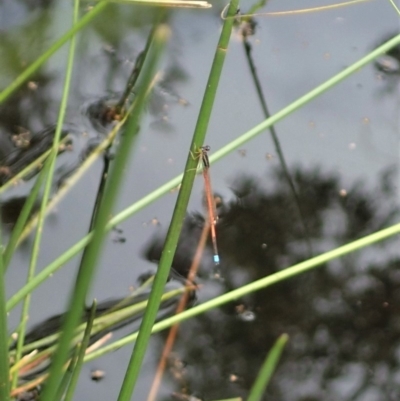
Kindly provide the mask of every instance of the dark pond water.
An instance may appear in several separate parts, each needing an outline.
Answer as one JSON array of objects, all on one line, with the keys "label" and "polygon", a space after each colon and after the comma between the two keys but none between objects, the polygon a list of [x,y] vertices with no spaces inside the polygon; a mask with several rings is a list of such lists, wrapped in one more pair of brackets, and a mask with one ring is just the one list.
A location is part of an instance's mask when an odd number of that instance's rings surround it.
[{"label": "dark pond water", "polygon": [[[286,181],[270,132],[265,132],[212,167],[213,188],[222,197],[218,234],[223,282],[208,279],[212,263],[210,246],[203,258],[199,280],[203,285],[197,296],[200,302],[250,282],[389,225],[398,221],[399,91],[397,52],[363,69],[275,126],[282,151],[298,192],[298,205]],[[170,394],[187,388],[188,393],[207,400],[246,395],[268,350],[279,335],[286,332],[291,339],[264,400],[306,401],[317,400],[352,400],[361,401],[398,400],[400,393],[400,322],[398,317],[400,297],[400,260],[398,240],[391,240],[332,262],[312,272],[251,295],[182,325],[176,351],[186,370],[181,380],[168,373],[159,399],[170,399]],[[256,18],[256,34],[249,38],[251,52],[271,115],[364,56],[383,41],[399,32],[398,17],[388,2],[378,0],[328,11],[289,16]],[[123,209],[182,172],[222,23],[219,16],[224,4],[215,1],[212,10],[176,10],[167,17],[173,34],[163,61],[164,80],[156,89],[144,119],[116,211]],[[62,178],[102,134],[85,113],[87,107],[105,97],[119,97],[149,33],[153,12],[142,7],[110,5],[79,37],[65,128],[73,134],[73,149],[60,155],[56,179]],[[108,239],[90,296],[102,300],[126,296],[141,274],[155,269],[159,246],[171,217],[177,193],[172,191],[123,223]],[[0,4],[0,86],[4,89],[19,72],[48,48],[70,26],[71,2],[32,2],[4,0]],[[12,153],[28,131],[34,139],[56,123],[65,70],[67,50],[63,48],[26,84],[0,107],[1,160],[22,160],[24,153]],[[238,31],[232,36],[206,141],[215,151],[265,119]],[[100,159],[67,195],[47,221],[38,265],[41,269],[86,234],[103,164]],[[127,347],[85,366],[75,399],[79,400],[115,400],[132,350]],[[29,327],[63,311],[79,261],[76,257],[33,294]],[[24,284],[32,242],[29,238],[15,257],[6,277],[8,297]],[[164,336],[154,336],[133,400],[147,397]],[[188,225],[174,265],[184,271],[198,238],[198,224]],[[3,219],[12,221],[11,212],[33,184],[29,181],[6,192],[1,199],[11,207],[3,210]],[[191,215],[202,213],[202,181],[197,178],[188,211]],[[265,11],[291,10],[299,6],[297,1],[269,1]],[[104,381],[90,382],[90,373],[94,368],[106,371]],[[16,307],[10,315],[10,328],[17,326],[20,310]],[[329,1],[302,2],[302,7],[329,5]],[[251,2],[242,5],[243,13]]]}]

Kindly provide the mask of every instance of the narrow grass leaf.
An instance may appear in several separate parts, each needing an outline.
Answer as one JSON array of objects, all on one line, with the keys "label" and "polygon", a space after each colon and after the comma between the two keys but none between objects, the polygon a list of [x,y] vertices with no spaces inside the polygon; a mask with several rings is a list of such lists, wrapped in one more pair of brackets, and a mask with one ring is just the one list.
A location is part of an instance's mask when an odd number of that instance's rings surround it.
[{"label": "narrow grass leaf", "polygon": [[[5,401],[9,401],[10,399],[9,367],[8,344],[8,329],[7,314],[5,306],[6,301],[5,294],[5,274],[3,262],[3,257],[1,252],[0,254],[0,400]],[[1,230],[1,220],[0,222],[0,246],[2,249],[2,239]]]},{"label": "narrow grass leaf", "polygon": [[250,391],[247,401],[260,401],[265,393],[266,388],[272,376],[276,369],[280,359],[281,355],[286,344],[289,338],[287,334],[282,334],[275,343],[272,348],[269,352],[262,366],[258,376]]},{"label": "narrow grass leaf", "polygon": [[[197,306],[155,324],[152,329],[152,333],[158,332],[170,327],[175,324],[201,314],[230,302],[232,302],[247,295],[308,271],[332,260],[383,240],[400,233],[400,223],[347,244],[285,269],[229,292]],[[85,357],[85,361],[89,361],[115,350],[136,340],[139,333],[134,333]]]},{"label": "narrow grass leaf", "polygon": [[[109,2],[121,4],[132,4],[148,6],[170,7],[183,8],[209,8],[213,6],[206,1],[201,1],[191,0],[193,1],[185,0],[177,0],[179,1],[173,0],[105,0]],[[97,0],[95,1],[101,1]]]},{"label": "narrow grass leaf", "polygon": [[79,344],[75,349],[73,355],[68,364],[68,366],[62,377],[61,383],[55,396],[53,401],[61,401],[70,382],[73,372],[75,368],[75,364],[79,353]]},{"label": "narrow grass leaf", "polygon": [[242,401],[242,398],[241,397],[238,397],[234,398],[226,399],[216,400],[212,400],[215,401]]},{"label": "narrow grass leaf", "polygon": [[79,353],[77,358],[69,385],[65,395],[64,401],[72,401],[74,393],[76,388],[83,363],[84,358],[86,350],[88,346],[92,330],[96,312],[97,305],[97,301],[94,299],[88,321],[87,322],[82,342],[79,348]]}]

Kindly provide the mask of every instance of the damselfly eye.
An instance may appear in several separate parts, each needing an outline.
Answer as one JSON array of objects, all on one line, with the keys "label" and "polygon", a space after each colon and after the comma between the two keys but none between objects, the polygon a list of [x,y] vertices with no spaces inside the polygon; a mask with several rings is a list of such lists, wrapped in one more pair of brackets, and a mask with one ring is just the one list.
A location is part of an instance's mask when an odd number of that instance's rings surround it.
[{"label": "damselfly eye", "polygon": [[206,145],[202,147],[203,150],[207,152],[211,150],[211,147],[208,145]]}]

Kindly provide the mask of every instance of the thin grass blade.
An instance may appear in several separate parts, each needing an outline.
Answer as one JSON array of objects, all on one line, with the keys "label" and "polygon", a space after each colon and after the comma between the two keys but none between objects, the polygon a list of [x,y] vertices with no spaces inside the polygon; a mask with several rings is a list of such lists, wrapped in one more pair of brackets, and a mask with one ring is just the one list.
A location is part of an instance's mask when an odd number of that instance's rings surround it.
[{"label": "thin grass blade", "polygon": [[90,338],[97,307],[97,302],[95,299],[92,304],[91,312],[87,323],[83,339],[81,344],[79,348],[79,352],[77,360],[73,370],[72,376],[67,391],[65,395],[64,401],[71,401],[74,394],[82,367],[85,354],[87,348],[89,343]]},{"label": "thin grass blade", "polygon": [[[7,315],[5,306],[6,302],[5,293],[5,274],[2,254],[0,252],[0,400],[9,401],[10,399],[9,367],[8,344],[8,329]],[[2,246],[1,224],[0,220],[0,245]]]},{"label": "thin grass blade", "polygon": [[[38,259],[46,212],[47,205],[51,190],[53,179],[53,175],[56,163],[61,136],[62,128],[64,122],[68,100],[72,74],[76,42],[75,37],[72,37],[68,55],[67,65],[63,91],[53,142],[52,151],[47,162],[50,165],[46,168],[47,174],[45,179],[44,190],[39,215],[37,228],[32,249],[27,278],[28,283],[34,277]],[[27,294],[24,300],[20,321],[21,321],[20,330],[18,334],[16,358],[17,363],[22,355],[22,348],[24,343],[25,337],[26,324],[28,320],[31,294]],[[75,0],[74,7],[73,24],[76,25],[78,16],[79,6],[79,0]],[[12,381],[12,389],[16,387],[18,376],[18,371],[16,371]]]},{"label": "thin grass blade", "polygon": [[[196,0],[177,0],[179,1],[173,0],[107,0],[105,1],[120,4],[132,4],[148,6],[168,7],[185,8],[209,8],[213,6],[206,1]],[[101,1],[97,0],[95,1]]]},{"label": "thin grass blade", "polygon": [[287,334],[282,334],[275,343],[272,348],[269,352],[262,366],[258,376],[250,391],[247,401],[260,401],[263,396],[271,378],[276,369],[280,359],[281,355],[286,344],[289,338]]},{"label": "thin grass blade", "polygon": [[[152,333],[158,332],[170,327],[175,324],[201,314],[230,302],[232,302],[249,294],[293,277],[322,265],[327,262],[350,253],[361,249],[367,246],[384,240],[400,233],[400,223],[347,244],[285,269],[229,292],[211,300],[155,324],[152,329]],[[136,332],[85,357],[85,361],[90,361],[137,340],[138,333]]]}]

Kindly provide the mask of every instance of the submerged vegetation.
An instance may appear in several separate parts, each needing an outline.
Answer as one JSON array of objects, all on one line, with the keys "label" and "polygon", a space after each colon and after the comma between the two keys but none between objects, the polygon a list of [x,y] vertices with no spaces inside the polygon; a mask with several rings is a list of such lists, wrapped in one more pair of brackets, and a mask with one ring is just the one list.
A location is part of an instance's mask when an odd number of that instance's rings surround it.
[{"label": "submerged vegetation", "polygon": [[[41,68],[70,40],[63,88],[57,121],[38,129],[33,118],[29,129],[20,126],[14,134],[1,136],[0,163],[0,188],[2,212],[2,254],[0,258],[0,400],[72,400],[83,365],[124,346],[131,355],[116,401],[129,401],[135,389],[152,333],[171,328],[148,400],[156,399],[164,370],[168,364],[177,388],[174,399],[225,398],[292,400],[333,399],[329,393],[348,372],[358,368],[359,381],[342,399],[360,399],[368,390],[380,371],[391,372],[378,391],[397,400],[400,394],[394,387],[398,331],[396,307],[398,295],[400,258],[390,239],[400,232],[398,200],[394,189],[398,169],[390,165],[377,179],[372,190],[363,180],[350,184],[337,173],[320,167],[289,166],[275,125],[372,62],[380,73],[386,74],[389,57],[396,58],[400,35],[393,36],[333,77],[274,114],[269,111],[255,60],[252,38],[258,28],[254,15],[260,14],[267,1],[259,1],[241,19],[237,0],[232,0],[221,14],[222,28],[191,141],[183,173],[115,214],[128,167],[134,158],[139,133],[144,136],[146,111],[157,108],[157,91],[169,92],[172,80],[185,80],[185,73],[175,67],[162,76],[161,70],[171,34],[169,25],[174,11],[163,6],[176,6],[165,1],[141,2],[155,6],[149,14],[144,13],[146,42],[135,57],[121,91],[89,100],[81,110],[85,128],[68,120],[72,86],[80,84],[74,56],[79,46],[79,34],[106,12],[119,14],[119,7],[138,7],[129,1],[101,1],[89,7],[75,0],[71,28],[39,57],[27,53],[26,66],[8,74],[16,79],[6,86],[3,77],[0,98],[0,128],[13,133],[24,101],[44,124],[50,118],[36,105],[35,98],[50,96],[50,79]],[[216,193],[207,198],[210,214],[216,213],[216,218],[186,212],[197,171],[210,166],[199,167],[198,151],[204,145],[233,29],[243,44],[250,74],[265,120],[209,156],[212,164],[268,129],[278,163],[266,176],[239,175],[230,184],[230,200]],[[89,297],[110,231],[116,232],[120,246],[126,241],[120,224],[172,190],[178,193],[168,232],[156,234],[143,252],[145,259],[158,264],[157,272],[142,277],[129,296],[98,302]],[[86,235],[43,268],[40,256],[46,246],[42,237],[51,212],[85,177],[85,173],[101,159],[102,169]],[[76,277],[71,284],[67,310],[28,330],[32,294],[78,255]],[[26,283],[7,299],[8,269],[23,248],[30,253]],[[211,247],[210,230],[213,236],[214,260],[218,261],[216,236],[222,263],[210,274]],[[9,322],[9,312],[22,304],[19,324],[14,328]],[[202,371],[190,377],[184,361],[197,361]],[[210,300],[197,302],[198,291],[209,284]],[[177,353],[172,352],[179,322],[185,321],[185,330],[180,330]],[[208,2],[180,2],[179,6],[209,7]],[[312,390],[303,384],[311,374],[314,382]],[[100,371],[91,376],[99,380],[105,375]],[[117,340],[110,336],[124,328]],[[295,394],[286,392],[293,387],[300,389]],[[134,343],[133,352],[127,345]]]}]

